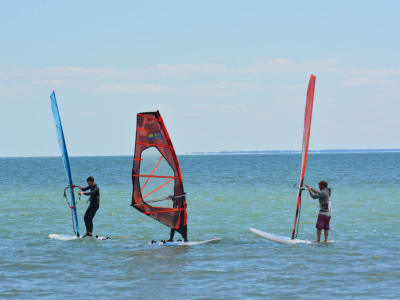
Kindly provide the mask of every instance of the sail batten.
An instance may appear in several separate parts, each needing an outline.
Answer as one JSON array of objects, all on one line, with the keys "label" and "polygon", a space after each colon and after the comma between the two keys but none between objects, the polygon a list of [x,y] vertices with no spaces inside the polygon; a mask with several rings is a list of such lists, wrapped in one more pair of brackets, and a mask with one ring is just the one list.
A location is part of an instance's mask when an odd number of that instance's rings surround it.
[{"label": "sail batten", "polygon": [[56,98],[54,90],[50,96],[51,102],[51,106],[54,120],[58,139],[58,142],[63,162],[67,177],[71,200],[72,204],[70,207],[73,211],[73,221],[75,224],[75,228],[76,234],[79,238],[79,224],[77,214],[75,197],[73,187],[74,189],[72,178],[72,174],[70,166],[69,158],[64,136],[62,124],[57,103]]},{"label": "sail batten", "polygon": [[[142,213],[181,233],[186,230],[187,220],[185,192],[184,193],[182,177],[178,160],[170,138],[160,113],[158,112],[146,112],[137,114],[137,119],[135,149],[132,172],[133,193],[132,194],[132,206]],[[152,206],[150,203],[159,201],[150,200],[145,201],[151,194],[157,199],[163,199],[163,206]]]},{"label": "sail batten", "polygon": [[296,213],[294,222],[294,226],[292,232],[292,240],[297,236],[301,207],[301,199],[303,188],[308,156],[308,152],[310,137],[312,116],[313,108],[314,97],[316,77],[317,76],[311,75],[310,78],[307,91],[306,102],[304,117],[303,140],[302,145],[302,149],[301,168],[299,182],[299,189],[297,199]]}]

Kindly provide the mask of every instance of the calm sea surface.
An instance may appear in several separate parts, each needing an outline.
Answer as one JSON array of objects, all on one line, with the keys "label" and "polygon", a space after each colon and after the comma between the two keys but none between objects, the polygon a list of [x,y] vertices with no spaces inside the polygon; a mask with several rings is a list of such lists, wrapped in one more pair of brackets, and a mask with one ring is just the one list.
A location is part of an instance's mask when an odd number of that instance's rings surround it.
[{"label": "calm sea surface", "polygon": [[[52,299],[74,297],[105,299],[181,299],[185,298],[212,299],[278,298],[283,299],[349,299],[400,298],[400,185],[400,153],[324,154],[312,153],[310,157],[305,182],[316,187],[318,180],[326,179],[332,188],[331,244],[317,244],[281,245],[257,237],[248,231],[249,226],[269,232],[289,236],[292,228],[296,203],[296,192],[293,188],[299,177],[300,154],[180,156],[185,188],[188,195],[189,239],[193,241],[221,237],[221,243],[188,247],[152,247],[147,244],[153,239],[168,239],[169,229],[130,207],[132,157],[78,157],[70,159],[75,184],[83,184],[87,175],[93,175],[101,189],[101,206],[95,218],[95,233],[113,236],[112,240],[102,241],[90,239],[63,241],[48,239],[49,233],[72,234],[70,211],[61,197],[66,180],[61,158],[0,158],[0,298],[45,298]],[[298,238],[314,240],[318,203],[307,195],[304,199]],[[81,231],[85,233],[83,217],[87,204],[82,200],[78,205]]]}]

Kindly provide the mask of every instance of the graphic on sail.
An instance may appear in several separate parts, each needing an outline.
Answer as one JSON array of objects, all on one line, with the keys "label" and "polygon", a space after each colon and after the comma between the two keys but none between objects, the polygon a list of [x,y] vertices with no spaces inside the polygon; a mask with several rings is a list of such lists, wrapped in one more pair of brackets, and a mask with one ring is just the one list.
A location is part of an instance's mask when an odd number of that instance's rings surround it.
[{"label": "graphic on sail", "polygon": [[184,192],[181,172],[178,160],[170,138],[160,113],[158,112],[146,112],[137,114],[137,121],[135,149],[132,173],[133,191],[131,205],[144,214],[157,220],[167,226],[183,234],[186,230],[187,222],[186,201]]},{"label": "graphic on sail", "polygon": [[298,231],[300,214],[301,206],[301,199],[303,188],[304,180],[306,169],[308,155],[308,151],[310,136],[313,106],[316,77],[313,75],[311,75],[307,91],[306,106],[305,108],[304,121],[303,137],[302,152],[301,169],[299,183],[299,189],[297,199],[297,203],[296,212],[292,234],[292,239],[296,238]]},{"label": "graphic on sail", "polygon": [[62,124],[60,116],[56,99],[55,92],[53,91],[50,96],[51,102],[51,106],[57,132],[58,142],[66,173],[68,181],[68,185],[70,193],[71,203],[70,207],[73,212],[73,219],[74,231],[79,238],[79,224],[77,214],[75,198],[73,189],[74,187],[72,179],[70,164],[66,145],[63,130]]}]

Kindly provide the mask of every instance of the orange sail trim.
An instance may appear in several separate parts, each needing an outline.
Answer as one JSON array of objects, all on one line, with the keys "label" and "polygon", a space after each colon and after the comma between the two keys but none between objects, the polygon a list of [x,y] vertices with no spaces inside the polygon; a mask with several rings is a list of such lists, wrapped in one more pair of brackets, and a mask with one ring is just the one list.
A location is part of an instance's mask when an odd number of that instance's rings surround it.
[{"label": "orange sail trim", "polygon": [[168,184],[172,181],[173,181],[172,177],[171,179],[161,185],[155,189],[144,196],[143,195],[143,199],[147,198],[149,196],[162,188]]},{"label": "orange sail trim", "polygon": [[292,232],[292,240],[297,236],[299,219],[300,217],[301,203],[301,199],[306,169],[308,154],[311,126],[312,116],[314,97],[315,88],[316,76],[312,75],[311,74],[308,86],[307,93],[306,104],[304,118],[303,140],[302,149],[302,156],[301,169],[299,183],[299,189],[297,199],[296,216],[295,214],[294,226]]},{"label": "orange sail trim", "polygon": [[148,175],[146,182],[144,184],[141,188],[140,192],[143,192],[143,190],[149,181],[150,179],[153,175],[160,163],[163,157],[161,156],[157,163],[153,169],[150,175],[149,177]]},{"label": "orange sail trim", "polygon": [[165,213],[167,213],[179,211],[183,211],[185,209],[181,208],[177,209],[172,208],[170,209],[169,209],[158,211],[145,212],[145,214],[149,215],[150,214]]},{"label": "orange sail trim", "polygon": [[173,147],[169,145],[155,144],[148,143],[136,142],[136,144],[147,146],[151,146],[149,147],[153,146],[160,147],[166,147],[171,148]]},{"label": "orange sail trim", "polygon": [[175,176],[166,176],[152,175],[138,174],[134,174],[131,176],[136,177],[145,177],[158,178],[162,178],[171,179],[169,178],[175,179],[179,179],[179,177]]}]

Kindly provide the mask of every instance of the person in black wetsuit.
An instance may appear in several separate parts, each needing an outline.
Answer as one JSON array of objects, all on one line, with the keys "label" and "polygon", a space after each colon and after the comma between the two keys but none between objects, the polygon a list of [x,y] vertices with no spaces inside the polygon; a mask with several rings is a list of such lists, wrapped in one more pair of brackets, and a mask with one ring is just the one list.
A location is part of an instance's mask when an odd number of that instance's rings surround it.
[{"label": "person in black wetsuit", "polygon": [[[187,233],[187,224],[185,224],[186,216],[186,211],[182,210],[181,212],[180,219],[180,226],[182,229],[181,234],[184,240],[184,242],[188,242]],[[173,206],[174,208],[178,208],[182,207],[182,204],[181,199],[177,200],[178,199],[173,199],[174,203]],[[167,241],[172,243],[176,229],[171,228],[170,235],[170,239]]]},{"label": "person in black wetsuit", "polygon": [[[84,219],[87,233],[82,237],[91,236],[92,236],[93,232],[93,219],[96,213],[99,208],[100,197],[100,193],[99,189],[92,176],[89,176],[87,179],[88,186],[84,188],[83,189],[80,185],[79,188],[81,190],[78,195],[85,195],[90,196],[88,200],[90,204],[84,216]],[[90,188],[90,192],[83,192],[89,190]]]},{"label": "person in black wetsuit", "polygon": [[[189,240],[187,238],[187,228],[186,224],[183,228],[183,233],[181,234],[184,240],[184,242],[188,242]],[[169,238],[168,242],[172,242],[174,237],[175,232],[176,230],[171,228],[170,236],[170,240]]]}]

